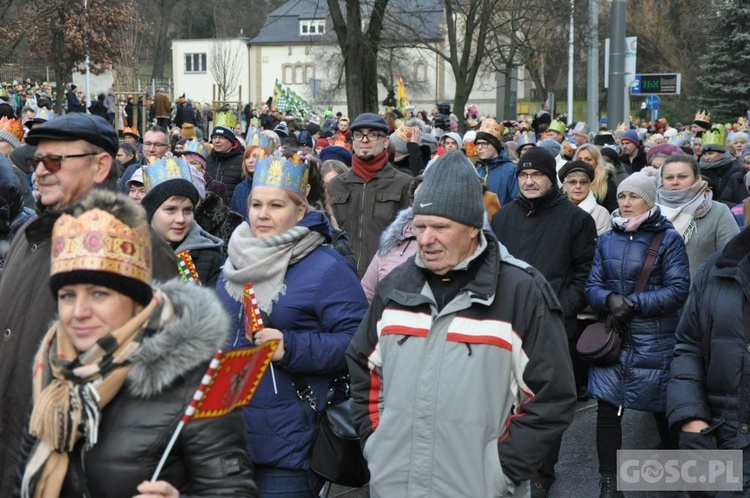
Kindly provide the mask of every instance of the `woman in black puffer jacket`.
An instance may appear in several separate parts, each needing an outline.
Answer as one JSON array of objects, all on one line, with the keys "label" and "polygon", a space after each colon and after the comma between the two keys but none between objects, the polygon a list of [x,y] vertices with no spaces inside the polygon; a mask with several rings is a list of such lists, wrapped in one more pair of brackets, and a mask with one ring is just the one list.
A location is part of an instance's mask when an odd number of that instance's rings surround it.
[{"label": "woman in black puffer jacket", "polygon": [[229,319],[212,291],[175,280],[156,287],[151,285],[150,237],[142,211],[123,195],[98,190],[70,215],[62,215],[53,228],[50,287],[57,300],[59,319],[48,331],[34,361],[32,411],[22,450],[21,478],[16,497],[61,497],[131,498],[139,493],[157,497],[208,496],[253,497],[257,495],[241,411],[218,418],[190,422],[182,430],[157,482],[148,482],[217,349],[226,341]]}]

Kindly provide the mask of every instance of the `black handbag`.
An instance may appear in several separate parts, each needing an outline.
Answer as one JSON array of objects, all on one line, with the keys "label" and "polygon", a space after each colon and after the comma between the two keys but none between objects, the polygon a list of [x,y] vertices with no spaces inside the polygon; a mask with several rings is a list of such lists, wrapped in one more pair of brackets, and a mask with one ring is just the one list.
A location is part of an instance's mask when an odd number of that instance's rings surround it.
[{"label": "black handbag", "polygon": [[327,394],[327,408],[323,411],[319,411],[310,386],[301,375],[291,375],[299,399],[307,402],[317,415],[316,430],[312,448],[311,461],[311,470],[324,480],[344,486],[356,488],[366,485],[369,481],[370,476],[366,461],[363,455],[358,434],[351,421],[352,400],[350,394],[349,375],[342,375],[332,381]]},{"label": "black handbag", "polygon": [[[622,333],[615,324],[616,320],[608,318],[605,322],[596,322],[586,327],[576,343],[576,349],[581,359],[596,366],[608,366],[618,361],[622,340]],[[663,238],[664,232],[656,233],[649,246],[644,264],[639,276],[634,290],[635,294],[644,291],[657,256],[659,247]]]}]

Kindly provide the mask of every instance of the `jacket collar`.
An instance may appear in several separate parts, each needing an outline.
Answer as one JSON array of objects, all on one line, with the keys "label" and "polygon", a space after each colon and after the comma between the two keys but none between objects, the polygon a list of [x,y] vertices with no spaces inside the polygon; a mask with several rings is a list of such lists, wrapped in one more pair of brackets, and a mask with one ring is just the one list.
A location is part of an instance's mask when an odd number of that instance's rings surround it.
[{"label": "jacket collar", "polygon": [[[385,166],[377,173],[375,175],[373,178],[385,179],[394,177],[396,173],[396,169],[394,167],[390,162],[386,162]],[[363,178],[354,173],[353,169],[350,169],[349,171],[341,175],[343,181],[347,183],[355,183],[364,184],[365,182]]]},{"label": "jacket collar", "polygon": [[532,216],[538,212],[543,210],[550,209],[564,202],[569,202],[562,190],[557,187],[556,180],[554,180],[550,191],[543,195],[542,197],[534,199],[529,199],[520,194],[516,197],[515,201],[527,212],[527,216]]}]

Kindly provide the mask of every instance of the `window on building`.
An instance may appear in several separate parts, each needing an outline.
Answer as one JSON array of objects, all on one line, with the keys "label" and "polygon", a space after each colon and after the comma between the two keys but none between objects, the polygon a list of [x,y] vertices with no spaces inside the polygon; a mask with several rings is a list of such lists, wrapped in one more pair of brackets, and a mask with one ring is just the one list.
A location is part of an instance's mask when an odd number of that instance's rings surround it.
[{"label": "window on building", "polygon": [[422,60],[415,65],[415,72],[414,77],[415,81],[420,82],[427,82],[427,65]]},{"label": "window on building", "polygon": [[205,73],[207,65],[206,62],[206,53],[189,53],[185,55],[185,73]]},{"label": "window on building", "polygon": [[282,84],[289,85],[294,83],[294,67],[290,64],[284,64],[282,67]]},{"label": "window on building", "polygon": [[316,35],[320,35],[325,34],[326,24],[325,19],[309,19],[307,20],[300,20],[299,25],[300,29],[299,32],[300,36]]}]

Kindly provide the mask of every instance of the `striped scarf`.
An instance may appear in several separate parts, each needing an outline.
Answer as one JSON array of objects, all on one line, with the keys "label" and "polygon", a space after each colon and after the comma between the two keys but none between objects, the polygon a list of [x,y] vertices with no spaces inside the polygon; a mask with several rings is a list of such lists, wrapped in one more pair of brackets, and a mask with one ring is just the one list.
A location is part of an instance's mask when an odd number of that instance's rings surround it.
[{"label": "striped scarf", "polygon": [[[68,453],[73,450],[80,438],[84,437],[86,450],[93,447],[97,441],[101,411],[120,391],[130,370],[130,359],[138,349],[146,330],[158,330],[160,319],[171,317],[171,306],[161,306],[165,301],[164,295],[155,288],[152,302],[118,329],[101,338],[87,351],[79,355],[67,336],[59,327],[59,322],[54,324],[46,334],[35,358],[32,380],[33,406],[28,433],[36,438],[23,475],[21,494],[22,498],[58,498],[68,469]],[[162,309],[161,313],[154,313],[158,309]]]},{"label": "striped scarf", "polygon": [[282,234],[259,238],[254,236],[249,223],[243,223],[233,232],[228,245],[228,258],[224,266],[225,288],[232,298],[242,303],[243,286],[248,283],[252,283],[260,308],[270,315],[273,305],[280,296],[285,294],[284,280],[288,266],[301,260],[325,241],[324,237],[319,233],[302,226],[296,226]]}]

